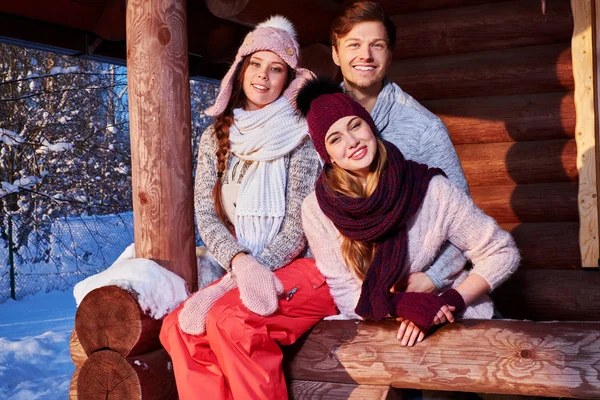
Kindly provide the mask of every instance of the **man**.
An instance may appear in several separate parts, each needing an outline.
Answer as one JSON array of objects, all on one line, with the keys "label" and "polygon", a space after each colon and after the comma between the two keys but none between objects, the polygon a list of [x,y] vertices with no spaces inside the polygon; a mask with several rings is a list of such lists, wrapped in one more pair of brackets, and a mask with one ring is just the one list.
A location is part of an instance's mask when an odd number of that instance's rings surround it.
[{"label": "man", "polygon": [[[332,56],[335,63],[341,68],[344,90],[370,112],[382,138],[395,144],[407,158],[429,166],[441,168],[456,185],[468,193],[468,186],[457,155],[445,126],[439,118],[425,108],[398,86],[386,78],[386,72],[392,61],[392,52],[396,39],[396,27],[378,3],[370,1],[359,1],[347,7],[342,15],[333,22],[331,32]],[[407,291],[431,291],[444,289],[452,275],[463,269],[466,260],[459,249],[447,243],[429,270],[424,274],[412,274],[408,280]]]}]

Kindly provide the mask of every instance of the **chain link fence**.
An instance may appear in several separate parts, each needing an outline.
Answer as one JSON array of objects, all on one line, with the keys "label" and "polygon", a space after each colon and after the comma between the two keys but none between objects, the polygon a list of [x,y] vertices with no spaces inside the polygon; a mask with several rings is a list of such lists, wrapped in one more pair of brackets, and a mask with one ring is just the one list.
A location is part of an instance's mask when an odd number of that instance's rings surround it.
[{"label": "chain link fence", "polygon": [[[40,237],[37,232],[32,232],[26,245],[17,250],[13,255],[12,267],[15,274],[11,274],[11,268],[8,247],[4,242],[0,252],[0,303],[11,297],[13,287],[16,300],[41,291],[46,292],[54,290],[69,290],[78,282],[109,267],[133,240],[133,214],[129,212],[116,215],[98,216],[86,216],[56,219],[50,227],[50,235],[44,238]],[[13,221],[13,231],[18,231],[18,222]]]}]

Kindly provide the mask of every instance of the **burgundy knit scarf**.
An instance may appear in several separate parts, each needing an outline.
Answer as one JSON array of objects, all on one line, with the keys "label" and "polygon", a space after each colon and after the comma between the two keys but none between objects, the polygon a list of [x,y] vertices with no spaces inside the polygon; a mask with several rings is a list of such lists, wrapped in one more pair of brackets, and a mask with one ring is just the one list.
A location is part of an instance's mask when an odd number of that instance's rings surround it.
[{"label": "burgundy knit scarf", "polygon": [[406,160],[398,148],[389,142],[383,141],[387,151],[388,163],[373,194],[367,198],[351,198],[330,189],[323,170],[316,184],[316,196],[321,209],[343,235],[351,239],[361,241],[375,241],[377,245],[375,255],[364,280],[360,297],[355,311],[359,315],[367,319],[380,320],[395,313],[395,305],[389,292],[391,288],[402,276],[406,275],[405,260],[408,247],[407,238],[407,225],[421,206],[431,179],[438,174],[446,175],[440,168],[429,168],[425,165]]}]

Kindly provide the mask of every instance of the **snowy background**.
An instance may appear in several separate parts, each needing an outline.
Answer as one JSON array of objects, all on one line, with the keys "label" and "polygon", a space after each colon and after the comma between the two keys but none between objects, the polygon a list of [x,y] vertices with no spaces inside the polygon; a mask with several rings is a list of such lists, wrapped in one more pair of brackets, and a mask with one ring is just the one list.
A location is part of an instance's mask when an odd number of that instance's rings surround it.
[{"label": "snowy background", "polygon": [[[67,399],[74,366],[69,355],[69,342],[76,310],[73,288],[77,282],[107,269],[133,240],[129,130],[126,75],[126,67],[79,59],[0,43],[0,68],[2,75],[0,86],[0,400]],[[218,81],[191,81],[192,125],[192,147],[195,155],[201,133],[213,121],[201,112],[213,103],[218,90]]]}]

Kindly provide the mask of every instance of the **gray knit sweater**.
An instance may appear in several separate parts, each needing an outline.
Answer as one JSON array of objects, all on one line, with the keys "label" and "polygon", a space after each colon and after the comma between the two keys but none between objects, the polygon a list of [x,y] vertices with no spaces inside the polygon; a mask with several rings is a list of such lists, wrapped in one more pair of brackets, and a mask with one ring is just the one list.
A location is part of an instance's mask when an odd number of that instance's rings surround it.
[{"label": "gray knit sweater", "polygon": [[[468,186],[457,155],[449,136],[448,131],[442,121],[394,83],[386,79],[371,114],[382,138],[396,145],[407,159],[442,169],[451,181],[468,194]],[[439,290],[449,286],[454,276],[462,270],[467,260],[459,249],[449,243],[445,243],[430,269],[425,272]]]},{"label": "gray knit sweater", "polygon": [[[279,232],[275,237],[256,258],[261,263],[270,269],[275,270],[291,262],[306,250],[307,245],[301,224],[301,206],[304,199],[314,188],[315,181],[319,174],[321,169],[319,158],[308,135],[306,139],[286,157],[286,164],[288,168],[288,176],[286,192],[286,213]],[[216,153],[217,145],[215,132],[212,126],[203,133],[200,142],[195,184],[195,209],[198,228],[200,235],[206,246],[215,258],[225,269],[229,269],[233,257],[240,252],[250,253],[249,249],[239,243],[216,216],[212,192],[216,179]],[[242,168],[241,178],[245,173],[249,164],[245,164]],[[224,183],[228,183],[228,174],[224,174]],[[228,160],[229,165],[233,157]]]}]

